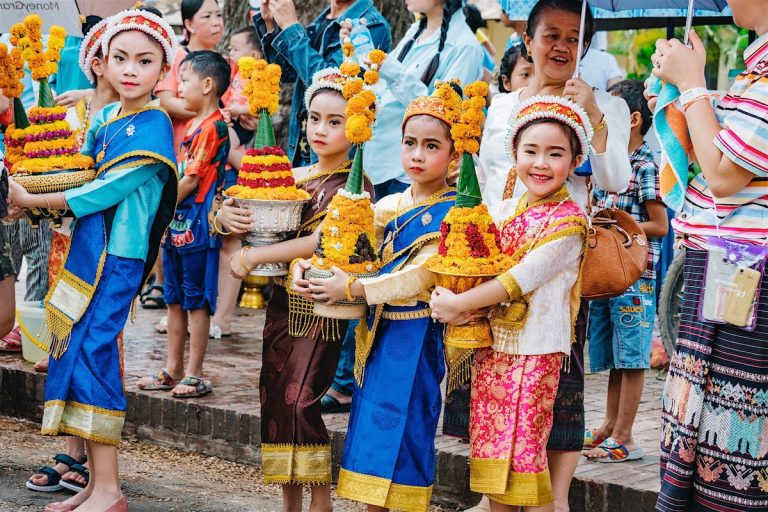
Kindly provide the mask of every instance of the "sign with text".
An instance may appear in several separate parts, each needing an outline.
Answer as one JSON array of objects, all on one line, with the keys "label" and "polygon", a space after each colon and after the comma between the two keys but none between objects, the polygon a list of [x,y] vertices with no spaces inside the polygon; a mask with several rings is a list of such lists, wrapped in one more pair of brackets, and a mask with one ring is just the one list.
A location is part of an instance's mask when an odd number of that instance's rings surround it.
[{"label": "sign with text", "polygon": [[62,26],[68,34],[81,35],[81,24],[79,20],[79,10],[75,0],[0,0],[0,32],[8,33],[12,25],[23,21],[25,17],[31,14],[36,14],[41,17],[43,24],[42,32],[46,33],[49,26],[54,25]]}]

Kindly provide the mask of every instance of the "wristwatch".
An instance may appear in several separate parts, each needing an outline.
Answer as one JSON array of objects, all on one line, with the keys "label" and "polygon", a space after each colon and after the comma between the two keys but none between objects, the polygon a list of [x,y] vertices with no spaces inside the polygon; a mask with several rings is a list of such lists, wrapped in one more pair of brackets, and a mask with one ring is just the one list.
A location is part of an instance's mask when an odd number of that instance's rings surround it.
[{"label": "wristwatch", "polygon": [[685,107],[694,101],[702,97],[711,95],[708,89],[703,87],[696,87],[687,90],[682,93],[679,99],[682,107]]}]

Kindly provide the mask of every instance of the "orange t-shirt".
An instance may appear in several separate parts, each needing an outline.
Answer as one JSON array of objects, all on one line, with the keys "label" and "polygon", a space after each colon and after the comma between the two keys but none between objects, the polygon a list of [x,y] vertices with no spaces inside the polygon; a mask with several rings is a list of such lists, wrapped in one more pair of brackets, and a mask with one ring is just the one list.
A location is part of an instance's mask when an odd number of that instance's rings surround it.
[{"label": "orange t-shirt", "polygon": [[[180,84],[179,68],[181,63],[189,52],[186,47],[180,46],[176,53],[174,63],[171,69],[163,80],[159,81],[154,90],[155,94],[165,91],[172,91],[178,99],[180,96]],[[171,115],[174,135],[174,150],[178,158],[181,143],[184,138],[186,126],[188,120],[182,119],[178,119]]]}]

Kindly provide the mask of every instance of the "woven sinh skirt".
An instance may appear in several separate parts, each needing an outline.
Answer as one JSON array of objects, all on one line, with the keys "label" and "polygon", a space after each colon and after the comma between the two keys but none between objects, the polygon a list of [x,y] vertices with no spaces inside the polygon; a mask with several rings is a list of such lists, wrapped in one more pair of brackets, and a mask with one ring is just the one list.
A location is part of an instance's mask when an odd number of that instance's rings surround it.
[{"label": "woven sinh skirt", "polygon": [[680,329],[675,353],[671,361],[663,398],[661,445],[661,488],[656,508],[659,512],[696,511],[768,511],[768,354],[768,278],[762,278],[757,330],[750,332],[732,326],[713,324],[700,321],[697,314],[706,264],[706,252],[687,249],[684,267],[685,293],[681,308]]}]

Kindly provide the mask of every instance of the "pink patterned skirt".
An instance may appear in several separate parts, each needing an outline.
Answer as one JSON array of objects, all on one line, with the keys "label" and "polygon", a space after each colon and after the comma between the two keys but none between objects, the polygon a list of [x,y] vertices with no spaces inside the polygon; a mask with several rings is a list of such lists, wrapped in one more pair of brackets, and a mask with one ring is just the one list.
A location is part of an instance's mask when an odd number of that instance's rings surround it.
[{"label": "pink patterned skirt", "polygon": [[487,495],[494,502],[522,506],[536,506],[550,503],[554,500],[547,460],[546,447],[553,420],[553,406],[557,390],[563,354],[527,355],[512,355],[483,349],[476,352],[472,376],[470,410],[470,490]]}]

